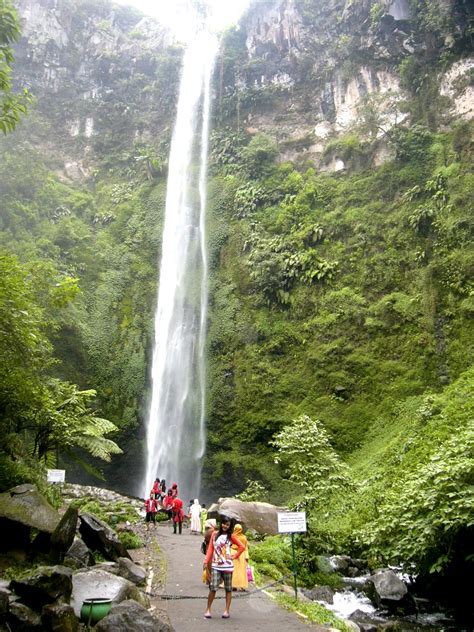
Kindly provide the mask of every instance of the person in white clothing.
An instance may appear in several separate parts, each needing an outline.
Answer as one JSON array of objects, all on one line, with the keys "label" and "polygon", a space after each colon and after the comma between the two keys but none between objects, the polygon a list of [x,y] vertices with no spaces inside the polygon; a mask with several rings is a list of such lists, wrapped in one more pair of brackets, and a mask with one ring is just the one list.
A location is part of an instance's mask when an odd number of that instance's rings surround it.
[{"label": "person in white clothing", "polygon": [[201,530],[201,523],[200,518],[201,510],[201,506],[198,499],[194,499],[194,503],[191,506],[190,511],[191,525],[190,523],[191,533],[195,534],[199,534]]}]

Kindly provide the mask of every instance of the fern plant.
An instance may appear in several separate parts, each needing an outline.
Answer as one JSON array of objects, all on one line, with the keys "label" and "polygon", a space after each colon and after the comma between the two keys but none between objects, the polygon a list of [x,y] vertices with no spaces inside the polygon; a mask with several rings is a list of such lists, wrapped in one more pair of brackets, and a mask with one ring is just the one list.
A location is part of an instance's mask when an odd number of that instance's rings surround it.
[{"label": "fern plant", "polygon": [[112,454],[119,454],[123,452],[115,442],[106,437],[109,433],[117,431],[117,426],[108,420],[97,416],[90,406],[90,402],[96,396],[96,391],[91,389],[80,391],[77,385],[51,379],[49,391],[45,395],[46,405],[33,421],[33,442],[32,451],[34,456],[50,465],[56,460],[56,455],[60,452],[72,453],[77,448],[81,448],[94,457],[110,462]]}]

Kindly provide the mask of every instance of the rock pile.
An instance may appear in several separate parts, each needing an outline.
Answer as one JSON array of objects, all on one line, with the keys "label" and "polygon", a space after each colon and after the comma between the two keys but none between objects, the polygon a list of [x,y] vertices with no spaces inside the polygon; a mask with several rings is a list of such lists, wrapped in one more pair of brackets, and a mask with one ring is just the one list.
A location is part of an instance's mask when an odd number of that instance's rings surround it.
[{"label": "rock pile", "polygon": [[[38,566],[9,581],[0,581],[0,629],[75,632],[85,628],[80,621],[82,605],[85,599],[109,599],[112,603],[112,611],[94,628],[101,631],[112,630],[173,632],[171,627],[148,612],[150,605],[148,597],[139,587],[145,585],[146,571],[133,561],[112,528],[93,514],[82,512],[70,505],[62,517],[32,485],[22,485],[0,495],[0,528],[6,528],[12,538],[2,538],[0,545],[5,560],[14,555],[18,560],[18,549],[23,549],[23,558]],[[114,502],[125,499],[113,492],[99,489],[104,501]],[[82,490],[79,494],[76,486],[69,486],[76,498],[93,494],[93,490]],[[95,556],[109,560],[96,565]]]}]

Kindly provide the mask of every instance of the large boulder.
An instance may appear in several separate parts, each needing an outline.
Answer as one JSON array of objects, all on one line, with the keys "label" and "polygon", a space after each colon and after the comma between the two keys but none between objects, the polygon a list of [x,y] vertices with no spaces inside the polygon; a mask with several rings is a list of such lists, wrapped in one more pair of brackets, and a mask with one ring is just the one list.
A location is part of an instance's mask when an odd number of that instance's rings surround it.
[{"label": "large boulder", "polygon": [[361,610],[357,609],[350,615],[349,620],[354,621],[358,625],[361,632],[376,632],[379,630],[383,630],[387,623],[387,620],[374,614],[367,613]]},{"label": "large boulder", "polygon": [[149,601],[132,582],[103,570],[93,568],[88,570],[78,571],[73,576],[73,587],[71,601],[75,614],[79,617],[84,599],[102,598],[111,600],[115,603],[119,603],[125,600],[131,599],[136,601],[148,608]]},{"label": "large boulder", "polygon": [[126,549],[119,539],[116,533],[104,522],[92,514],[84,513],[80,513],[80,525],[79,530],[85,543],[90,549],[99,551],[108,559],[116,561],[121,557],[126,557],[131,559]]},{"label": "large boulder", "polygon": [[0,494],[0,527],[3,520],[23,525],[30,528],[34,528],[42,532],[46,532],[50,534],[54,531],[60,521],[60,517],[58,513],[38,491],[34,485],[24,484],[11,489],[6,492]]},{"label": "large boulder", "polygon": [[76,533],[78,518],[78,509],[71,507],[69,507],[64,514],[51,536],[51,545],[60,551],[67,551],[72,545]]},{"label": "large boulder", "polygon": [[350,566],[351,558],[346,555],[334,555],[330,557],[330,563],[334,571],[343,575],[346,574]]},{"label": "large boulder", "polygon": [[247,528],[255,531],[260,534],[265,534],[274,535],[278,533],[278,524],[277,513],[286,510],[267,503],[257,502],[246,502],[231,498],[219,499],[217,504],[212,505],[208,512],[209,518],[225,515],[236,520]]},{"label": "large boulder", "polygon": [[317,585],[310,589],[302,589],[306,597],[313,601],[322,601],[329,604],[333,604],[334,600],[334,596],[335,592],[328,586],[321,586]]},{"label": "large boulder", "polygon": [[406,597],[408,592],[406,584],[391,570],[383,570],[371,576],[369,582],[369,591],[372,601],[378,606],[386,606],[393,609],[402,604]]},{"label": "large boulder", "polygon": [[51,603],[62,596],[66,601],[70,598],[72,590],[72,569],[59,565],[50,567],[47,566],[39,567],[29,574],[21,579],[11,581],[10,588],[19,596],[25,604],[34,608],[39,608],[46,604]]},{"label": "large boulder", "polygon": [[75,615],[72,607],[66,603],[56,602],[43,607],[41,619],[45,630],[52,632],[78,632],[79,628],[79,622]]},{"label": "large boulder", "polygon": [[145,583],[146,575],[146,571],[141,567],[136,564],[131,560],[127,558],[119,558],[119,575],[137,585],[141,585]]},{"label": "large boulder", "polygon": [[110,613],[95,626],[94,630],[100,632],[173,632],[173,628],[166,623],[152,616],[147,609],[131,599],[118,604],[114,604],[111,609]]},{"label": "large boulder", "polygon": [[19,602],[14,602],[10,604],[10,609],[7,617],[7,621],[10,630],[21,632],[25,631],[32,632],[44,632],[44,627],[41,621],[40,615],[27,606]]},{"label": "large boulder", "polygon": [[75,538],[65,555],[63,563],[64,565],[74,569],[77,569],[94,565],[95,561],[91,552],[84,542],[79,538]]},{"label": "large boulder", "polygon": [[[94,566],[94,570],[103,570],[112,574],[117,575],[121,575],[119,571],[119,565],[117,562],[105,561],[104,562],[100,562],[98,563]],[[124,558],[122,559],[126,559],[128,558]],[[129,579],[127,578],[125,577],[125,579]]]}]

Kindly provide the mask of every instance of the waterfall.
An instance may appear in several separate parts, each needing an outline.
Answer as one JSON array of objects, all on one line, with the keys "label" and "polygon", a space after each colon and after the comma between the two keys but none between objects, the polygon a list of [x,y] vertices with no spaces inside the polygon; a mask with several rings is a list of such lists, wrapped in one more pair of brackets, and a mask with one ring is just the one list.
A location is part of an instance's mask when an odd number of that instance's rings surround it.
[{"label": "waterfall", "polygon": [[207,297],[207,267],[205,227],[207,159],[210,107],[210,84],[214,60],[217,50],[217,38],[201,30],[188,46],[184,56],[176,120],[171,144],[157,307],[155,317],[155,335],[151,374],[152,392],[147,422],[147,464],[143,491],[147,496],[155,477],[166,478],[169,487],[174,480],[179,484],[181,498],[197,498],[200,488],[202,459],[205,448],[205,348]]}]

